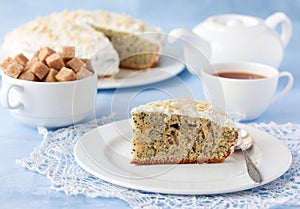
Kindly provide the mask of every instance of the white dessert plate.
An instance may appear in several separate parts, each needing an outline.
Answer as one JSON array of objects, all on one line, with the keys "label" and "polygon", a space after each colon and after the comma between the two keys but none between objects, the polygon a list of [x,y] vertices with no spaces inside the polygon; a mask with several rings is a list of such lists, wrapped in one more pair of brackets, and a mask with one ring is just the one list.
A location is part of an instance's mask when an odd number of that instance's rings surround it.
[{"label": "white dessert plate", "polygon": [[157,67],[149,69],[137,71],[135,70],[121,69],[119,73],[115,77],[111,78],[106,78],[98,79],[98,89],[104,89],[121,88],[134,87],[143,85],[150,84],[168,79],[173,77],[180,73],[185,67],[185,65],[171,57],[166,56],[162,55],[160,59]]},{"label": "white dessert plate", "polygon": [[104,180],[120,186],[149,192],[153,192],[173,194],[213,194],[234,192],[248,189],[260,186],[272,181],[279,177],[287,171],[291,164],[292,158],[289,149],[278,139],[264,132],[250,126],[242,125],[254,138],[254,144],[249,153],[251,157],[258,167],[262,174],[263,180],[262,184],[257,184],[252,181],[247,174],[244,160],[241,152],[235,152],[222,163],[214,164],[191,164],[159,165],[136,165],[130,164],[131,154],[131,134],[132,130],[130,120],[123,120],[102,126],[92,130],[81,137],[77,142],[74,148],[74,155],[77,162],[81,167],[91,174]]}]

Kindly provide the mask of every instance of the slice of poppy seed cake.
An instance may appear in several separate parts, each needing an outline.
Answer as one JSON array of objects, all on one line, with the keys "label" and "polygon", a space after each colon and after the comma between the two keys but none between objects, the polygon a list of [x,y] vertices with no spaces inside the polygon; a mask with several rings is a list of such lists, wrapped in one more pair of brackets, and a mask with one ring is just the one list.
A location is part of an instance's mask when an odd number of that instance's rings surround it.
[{"label": "slice of poppy seed cake", "polygon": [[170,164],[207,163],[215,163],[222,162],[232,153],[238,137],[238,132],[232,122],[227,118],[226,114],[219,110],[214,108],[208,102],[186,98],[152,102],[133,108],[131,112],[132,116],[133,131],[132,148],[132,155],[131,164]]}]

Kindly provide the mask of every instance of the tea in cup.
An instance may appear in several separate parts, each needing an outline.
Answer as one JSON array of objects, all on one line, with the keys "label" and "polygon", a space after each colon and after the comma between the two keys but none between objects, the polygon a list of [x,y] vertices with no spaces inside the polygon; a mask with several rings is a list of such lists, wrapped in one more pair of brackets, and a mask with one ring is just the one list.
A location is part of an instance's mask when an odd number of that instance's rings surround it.
[{"label": "tea in cup", "polygon": [[[240,120],[252,120],[258,118],[268,107],[271,103],[279,99],[290,90],[293,84],[293,77],[291,73],[284,71],[285,72],[280,72],[275,68],[271,66],[263,64],[247,62],[236,62],[234,63],[218,63],[204,67],[201,71],[201,76],[203,88],[207,99],[214,105],[222,109],[230,114],[237,114],[241,116]],[[284,88],[277,92],[278,80],[286,76],[288,80]]]}]

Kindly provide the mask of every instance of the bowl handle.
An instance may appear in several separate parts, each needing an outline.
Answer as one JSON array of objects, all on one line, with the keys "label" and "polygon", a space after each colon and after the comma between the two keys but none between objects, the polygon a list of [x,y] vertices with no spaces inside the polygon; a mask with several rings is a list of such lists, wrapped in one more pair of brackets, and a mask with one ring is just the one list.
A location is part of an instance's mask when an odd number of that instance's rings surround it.
[{"label": "bowl handle", "polygon": [[277,25],[281,23],[281,31],[280,38],[282,42],[284,47],[286,47],[290,40],[292,33],[292,25],[291,21],[287,15],[281,12],[277,12],[275,13],[267,18],[266,17],[265,23],[270,27],[273,29],[275,29]]},{"label": "bowl handle", "polygon": [[9,96],[12,89],[16,89],[16,91],[21,92],[25,91],[23,90],[25,89],[21,86],[13,84],[14,85],[9,85],[7,88],[3,87],[2,88],[0,94],[0,100],[1,106],[10,109],[19,109],[23,107],[23,106],[22,102],[19,101],[18,103],[14,104],[10,104],[9,100]]}]

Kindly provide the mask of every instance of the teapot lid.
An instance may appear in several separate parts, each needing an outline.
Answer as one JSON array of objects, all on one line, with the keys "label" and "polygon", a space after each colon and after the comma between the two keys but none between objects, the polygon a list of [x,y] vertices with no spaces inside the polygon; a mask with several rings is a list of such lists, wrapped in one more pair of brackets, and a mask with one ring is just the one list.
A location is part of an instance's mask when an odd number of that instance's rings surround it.
[{"label": "teapot lid", "polygon": [[212,27],[220,28],[227,28],[225,29],[232,28],[245,28],[256,27],[260,25],[262,25],[262,20],[258,18],[250,16],[234,14],[226,14],[224,15],[212,16],[205,21],[206,24]]}]

